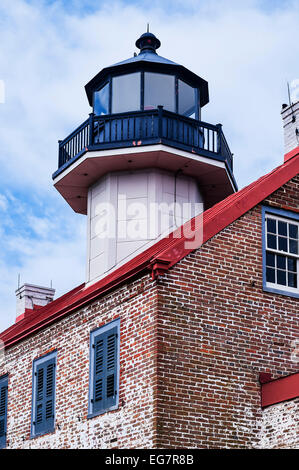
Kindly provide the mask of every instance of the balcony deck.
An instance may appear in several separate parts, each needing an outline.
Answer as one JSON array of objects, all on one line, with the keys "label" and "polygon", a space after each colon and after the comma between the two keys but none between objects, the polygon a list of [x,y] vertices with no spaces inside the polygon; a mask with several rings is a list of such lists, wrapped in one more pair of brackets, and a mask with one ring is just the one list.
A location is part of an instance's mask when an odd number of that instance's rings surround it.
[{"label": "balcony deck", "polygon": [[205,157],[224,162],[233,179],[233,156],[228,146],[220,124],[214,125],[183,116],[163,109],[163,107],[158,107],[158,109],[101,116],[97,116],[93,114],[66,138],[59,142],[58,170],[53,174],[53,180],[87,151],[111,149],[149,145],[160,143],[176,148],[198,154]]}]

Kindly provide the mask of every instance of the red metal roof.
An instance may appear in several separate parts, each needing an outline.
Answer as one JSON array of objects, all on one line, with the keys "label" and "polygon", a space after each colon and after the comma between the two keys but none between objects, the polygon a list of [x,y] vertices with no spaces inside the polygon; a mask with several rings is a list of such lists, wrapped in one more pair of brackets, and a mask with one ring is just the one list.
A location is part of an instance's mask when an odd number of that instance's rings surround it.
[{"label": "red metal roof", "polygon": [[[180,235],[181,227],[175,231],[168,237],[162,239],[137,256],[102,279],[88,287],[83,284],[45,306],[35,310],[0,334],[0,338],[4,343],[6,348],[72,312],[102,295],[139,273],[149,269],[154,277],[161,274],[197,248],[262,201],[284,184],[299,173],[299,146],[289,158],[281,165],[248,186],[228,197],[192,220],[191,227],[188,223],[184,225],[185,233]],[[195,228],[198,235],[202,230],[203,236],[196,246],[187,246],[191,239],[190,234]]]}]

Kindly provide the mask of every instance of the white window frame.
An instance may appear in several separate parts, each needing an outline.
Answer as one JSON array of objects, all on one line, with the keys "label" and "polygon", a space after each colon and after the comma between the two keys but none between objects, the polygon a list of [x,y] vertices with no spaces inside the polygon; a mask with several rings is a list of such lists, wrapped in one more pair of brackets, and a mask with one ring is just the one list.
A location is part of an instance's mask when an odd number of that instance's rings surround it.
[{"label": "white window frame", "polygon": [[[281,250],[268,247],[268,239],[267,235],[272,233],[267,231],[267,220],[271,219],[275,220],[278,225],[279,220],[288,224],[296,225],[298,228],[298,234],[299,232],[299,220],[296,218],[292,218],[292,213],[286,211],[278,210],[276,211],[272,209],[263,208],[265,209],[264,218],[264,248],[263,252],[264,258],[264,287],[268,288],[268,289],[278,293],[294,294],[295,296],[299,296],[299,253],[295,254],[289,251],[289,242],[290,238],[289,233],[289,225],[287,225],[287,236],[282,236],[288,240],[287,245],[288,251]],[[297,260],[296,268],[297,280],[297,287],[295,288],[287,285],[285,286],[276,282],[275,283],[267,281],[266,276],[266,253],[271,253],[275,255],[279,255],[288,258],[292,258]],[[275,271],[275,276],[277,279],[277,265],[273,268]],[[277,241],[278,239],[278,229],[276,232]],[[288,271],[286,268],[286,276],[288,275]],[[280,214],[283,212],[283,215]]]}]

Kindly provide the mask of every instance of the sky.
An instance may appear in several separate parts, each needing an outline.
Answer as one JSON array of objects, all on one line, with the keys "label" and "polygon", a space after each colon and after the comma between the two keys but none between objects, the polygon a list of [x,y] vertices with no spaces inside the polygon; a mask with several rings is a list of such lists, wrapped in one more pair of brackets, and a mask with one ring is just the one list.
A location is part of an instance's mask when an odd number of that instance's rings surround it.
[{"label": "sky", "polygon": [[[280,164],[283,159],[283,135],[280,111],[282,103],[288,102],[287,82],[299,84],[299,44],[297,32],[299,27],[299,0],[156,0],[150,2],[142,0],[60,0],[0,0],[0,292],[0,332],[15,321],[15,292],[20,274],[21,282],[55,287],[57,297],[85,281],[86,231],[86,217],[73,212],[52,185],[52,174],[57,168],[57,140],[64,138],[91,113],[83,86],[103,68],[132,56],[136,50],[135,41],[146,29],[146,24],[150,22],[150,29],[161,41],[162,45],[158,52],[163,56],[182,64],[209,82],[210,102],[202,111],[202,119],[213,124],[222,123],[224,132],[234,156],[234,173],[240,189]],[[293,92],[299,100],[298,87]]]}]

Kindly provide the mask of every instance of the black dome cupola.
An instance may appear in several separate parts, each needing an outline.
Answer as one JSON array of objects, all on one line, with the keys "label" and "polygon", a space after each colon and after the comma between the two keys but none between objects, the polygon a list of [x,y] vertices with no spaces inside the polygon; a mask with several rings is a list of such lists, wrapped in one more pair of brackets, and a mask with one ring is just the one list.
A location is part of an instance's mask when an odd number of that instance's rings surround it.
[{"label": "black dome cupola", "polygon": [[[147,109],[145,96],[149,93],[153,96],[160,90],[162,97],[172,93],[172,97],[161,102],[152,103],[156,108],[158,104],[171,111],[188,116],[194,116],[196,120],[200,118],[200,109],[209,102],[208,83],[190,70],[179,64],[159,55],[156,50],[161,46],[160,40],[152,33],[147,31],[136,40],[136,47],[140,49],[139,53],[130,58],[102,69],[85,87],[89,103],[93,108],[94,114],[113,114],[117,112],[135,111]],[[116,101],[124,99],[132,92],[131,107],[117,106]],[[180,106],[183,100],[190,100],[185,106]],[[122,99],[117,96],[118,91],[122,95]],[[101,100],[101,107],[97,104]],[[192,107],[193,111],[189,112]],[[140,96],[140,100],[136,97]]]},{"label": "black dome cupola", "polygon": [[153,34],[149,32],[145,32],[147,33],[142,34],[138,40],[136,42],[136,47],[140,49],[140,54],[144,51],[151,51],[155,53],[156,53],[156,49],[158,49],[161,45],[161,43],[157,37]]}]

